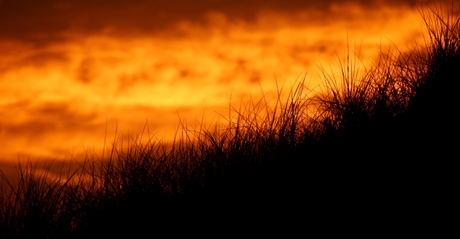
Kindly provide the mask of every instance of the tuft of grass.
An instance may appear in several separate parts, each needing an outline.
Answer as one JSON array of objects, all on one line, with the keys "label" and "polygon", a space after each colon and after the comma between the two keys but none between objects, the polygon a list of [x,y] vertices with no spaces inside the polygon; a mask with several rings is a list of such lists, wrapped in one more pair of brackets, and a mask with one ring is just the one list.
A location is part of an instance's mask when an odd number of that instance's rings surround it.
[{"label": "tuft of grass", "polygon": [[24,165],[18,164],[19,167],[16,181],[12,181],[1,172],[0,177],[2,189],[0,196],[0,222],[1,220],[0,230],[2,238],[65,238],[70,236],[74,231],[73,219],[78,206],[75,199],[78,198],[78,193],[81,186],[80,180],[73,181],[73,177],[80,177],[77,171],[59,175],[61,177],[55,178],[51,178],[49,172],[51,171],[52,163],[46,164],[41,171],[38,167],[38,161],[34,164],[29,162]]}]

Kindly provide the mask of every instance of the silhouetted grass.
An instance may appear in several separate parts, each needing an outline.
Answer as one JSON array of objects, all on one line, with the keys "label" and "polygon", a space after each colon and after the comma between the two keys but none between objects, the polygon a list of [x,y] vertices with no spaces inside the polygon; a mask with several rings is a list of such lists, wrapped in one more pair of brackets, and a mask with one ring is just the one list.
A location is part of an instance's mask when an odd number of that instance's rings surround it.
[{"label": "silhouetted grass", "polygon": [[373,230],[378,234],[382,231],[398,229],[423,229],[440,226],[450,227],[449,221],[439,219],[449,214],[454,178],[453,166],[458,156],[456,150],[458,133],[455,111],[459,102],[455,94],[460,76],[460,21],[451,14],[446,20],[437,9],[423,14],[430,38],[426,46],[420,46],[409,53],[384,52],[372,68],[360,73],[357,69],[357,61],[345,60],[340,77],[336,78],[324,71],[326,91],[313,97],[306,97],[307,89],[302,81],[293,88],[284,101],[280,90],[277,99],[261,99],[231,110],[225,127],[191,129],[184,124],[170,148],[153,138],[146,142],[141,140],[142,132],[130,142],[113,142],[108,153],[99,158],[91,154],[76,170],[63,171],[62,178],[51,178],[48,174],[51,164],[39,171],[37,165],[19,165],[17,184],[2,172],[0,202],[0,238],[68,238],[135,237],[147,233],[152,236],[173,235],[245,233],[270,234],[276,232],[310,234],[314,231],[333,232]]}]

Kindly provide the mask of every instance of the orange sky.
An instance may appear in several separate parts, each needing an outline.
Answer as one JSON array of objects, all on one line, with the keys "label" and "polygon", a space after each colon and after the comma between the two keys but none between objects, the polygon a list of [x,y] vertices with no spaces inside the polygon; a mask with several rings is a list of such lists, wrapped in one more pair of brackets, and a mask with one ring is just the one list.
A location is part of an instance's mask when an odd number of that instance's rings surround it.
[{"label": "orange sky", "polygon": [[222,120],[217,113],[226,114],[230,99],[235,106],[251,96],[256,99],[261,96],[261,88],[273,98],[276,93],[275,81],[288,87],[305,75],[312,87],[321,83],[319,66],[337,68],[337,56],[342,57],[346,54],[347,37],[353,51],[355,45],[361,49],[360,56],[364,65],[368,66],[376,59],[380,47],[398,46],[403,50],[417,42],[423,43],[424,26],[417,8],[419,1],[331,1],[290,1],[288,5],[282,0],[262,1],[247,1],[243,4],[232,1],[174,1],[174,5],[156,1],[110,1],[110,6],[101,1],[65,1],[47,0],[24,4],[20,1],[0,0],[0,161],[42,158],[65,159],[70,153],[79,158],[86,150],[100,151],[107,129],[109,141],[113,139],[115,127],[121,137],[134,136],[147,123],[151,132],[159,138],[171,139],[181,117],[192,125],[204,115],[207,123]]}]

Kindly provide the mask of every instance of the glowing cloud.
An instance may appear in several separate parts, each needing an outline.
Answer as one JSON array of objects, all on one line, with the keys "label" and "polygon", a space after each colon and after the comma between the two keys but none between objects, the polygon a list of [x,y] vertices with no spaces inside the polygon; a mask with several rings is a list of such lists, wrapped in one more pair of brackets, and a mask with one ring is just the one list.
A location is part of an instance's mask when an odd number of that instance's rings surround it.
[{"label": "glowing cloud", "polygon": [[[29,14],[30,18],[23,18],[0,14],[0,53],[0,140],[3,144],[0,149],[0,160],[16,159],[16,155],[25,155],[58,158],[70,152],[80,156],[86,148],[102,149],[107,130],[108,138],[112,137],[116,126],[121,135],[138,132],[147,123],[152,131],[168,139],[172,137],[179,122],[178,115],[193,122],[204,114],[209,119],[214,119],[217,113],[224,113],[232,95],[234,105],[250,97],[260,98],[262,89],[276,96],[275,80],[288,86],[306,75],[312,86],[320,83],[318,64],[337,69],[336,59],[346,54],[347,43],[351,46],[351,51],[358,49],[364,65],[369,66],[378,55],[380,47],[407,46],[422,39],[423,28],[418,10],[409,4],[369,6],[357,3],[331,4],[298,9],[293,5],[280,7],[280,1],[273,1],[258,10],[252,6],[236,15],[237,9],[246,9],[226,1],[209,7],[190,5],[189,1],[180,1],[177,8],[147,1],[138,1],[131,6],[119,1],[107,7],[107,11],[102,13],[100,1],[65,3],[57,1],[46,1],[43,5],[31,7],[3,0],[0,5],[1,12],[24,7],[22,14]],[[152,18],[147,18],[147,9],[156,9]],[[4,20],[9,17],[13,20],[7,28]],[[75,9],[83,10],[85,5],[85,13],[75,13]],[[38,22],[29,22],[27,19],[43,19]],[[28,24],[38,28],[30,31]],[[166,15],[171,10],[175,15]],[[167,28],[160,25],[167,22]]]}]

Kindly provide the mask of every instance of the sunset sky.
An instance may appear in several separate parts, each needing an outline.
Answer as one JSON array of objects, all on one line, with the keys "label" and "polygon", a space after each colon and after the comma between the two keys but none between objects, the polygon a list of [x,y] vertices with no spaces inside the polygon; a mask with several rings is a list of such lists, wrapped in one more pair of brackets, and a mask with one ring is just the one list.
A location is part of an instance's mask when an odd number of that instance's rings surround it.
[{"label": "sunset sky", "polygon": [[276,94],[276,81],[287,88],[305,76],[312,87],[321,83],[319,65],[327,69],[337,70],[337,57],[343,58],[346,54],[347,38],[351,51],[360,48],[360,58],[365,66],[370,66],[378,55],[379,49],[396,46],[404,51],[417,43],[423,44],[424,26],[418,10],[422,5],[422,1],[396,0],[388,1],[296,0],[292,1],[272,0],[261,1],[199,0],[158,1],[154,0],[109,1],[95,0],[46,0],[34,1],[0,0],[0,161],[42,158],[63,159],[70,156],[79,157],[87,150],[100,150],[103,145],[106,131],[108,140],[112,142],[116,128],[120,137],[134,136],[147,124],[151,133],[162,139],[171,139],[181,119],[192,125],[204,118],[208,124],[222,120],[218,114],[227,115],[229,102],[237,108],[241,101],[260,98],[263,91],[273,98]]}]

